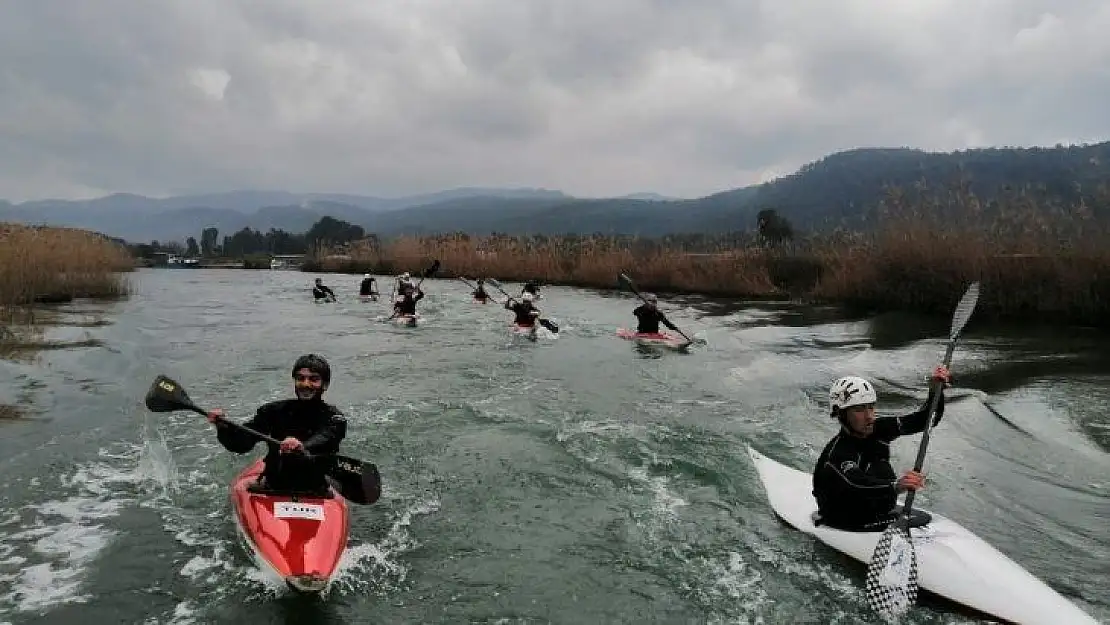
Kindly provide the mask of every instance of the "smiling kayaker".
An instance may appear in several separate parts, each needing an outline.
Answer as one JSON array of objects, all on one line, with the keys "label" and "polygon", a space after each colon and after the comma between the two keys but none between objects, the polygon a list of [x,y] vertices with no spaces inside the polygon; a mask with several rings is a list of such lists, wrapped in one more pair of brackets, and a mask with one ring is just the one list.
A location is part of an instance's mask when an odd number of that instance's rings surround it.
[{"label": "smiling kayaker", "polygon": [[644,334],[658,334],[660,323],[674,331],[678,331],[677,327],[657,308],[657,298],[654,294],[648,293],[643,296],[645,303],[634,309],[633,314],[638,318],[638,324],[637,333]]},{"label": "smiling kayaker", "polygon": [[531,293],[525,292],[521,297],[521,301],[517,302],[511,297],[506,301],[504,306],[506,310],[512,311],[515,315],[514,323],[518,326],[525,327],[533,327],[541,313],[533,304],[534,297]]},{"label": "smiling kayaker", "polygon": [[[817,501],[822,523],[836,528],[857,531],[881,531],[896,517],[895,508],[898,493],[925,488],[925,475],[911,470],[898,477],[890,463],[890,443],[900,436],[922,432],[926,424],[933,390],[919,411],[899,417],[875,417],[876,392],[872,384],[861,377],[848,376],[835,380],[830,389],[831,416],[838,419],[842,429],[826,445],[817,462],[813,476],[813,493]],[[932,373],[930,382],[942,381],[937,411],[933,423],[937,424],[943,415],[944,401],[943,387],[949,383],[949,371],[939,365]],[[920,519],[927,520],[926,514],[913,511]]]},{"label": "smiling kayaker", "polygon": [[[325,476],[323,463],[306,457],[299,452],[306,451],[313,455],[336,454],[346,433],[346,419],[338,409],[324,402],[322,398],[331,381],[331,368],[323,357],[308,353],[298,358],[291,369],[296,398],[270,402],[258,408],[255,416],[243,425],[281,441],[280,447],[271,447],[264,459],[266,466],[257,486],[259,490],[309,492],[326,492],[328,487]],[[229,451],[242,454],[252,449],[259,440],[237,428],[227,427],[223,409],[214,409],[208,412],[208,420],[216,426],[218,440]]]}]

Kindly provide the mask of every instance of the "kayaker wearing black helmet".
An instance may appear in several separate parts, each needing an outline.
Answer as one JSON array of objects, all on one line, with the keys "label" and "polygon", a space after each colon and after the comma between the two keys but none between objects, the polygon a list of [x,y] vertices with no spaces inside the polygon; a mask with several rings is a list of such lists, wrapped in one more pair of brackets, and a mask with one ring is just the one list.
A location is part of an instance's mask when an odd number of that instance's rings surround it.
[{"label": "kayaker wearing black helmet", "polygon": [[645,303],[633,310],[633,314],[637,317],[638,321],[637,333],[644,334],[659,334],[659,323],[677,332],[677,328],[657,307],[657,297],[653,294],[648,293],[644,295]]},{"label": "kayaker wearing black helmet", "polygon": [[[875,417],[876,392],[872,384],[861,377],[847,376],[834,381],[830,389],[830,413],[840,422],[841,431],[827,443],[816,464],[813,479],[813,494],[818,504],[822,524],[851,531],[881,531],[896,517],[895,508],[898,493],[924,488],[925,475],[911,470],[898,477],[890,463],[890,443],[900,436],[922,432],[926,425],[932,393],[918,411],[899,417]],[[944,411],[943,387],[950,380],[946,367],[938,366],[931,375],[931,381],[943,381],[934,425],[940,421]],[[927,514],[914,510],[919,519],[928,521]],[[916,524],[911,516],[911,526]]]},{"label": "kayaker wearing black helmet", "polygon": [[[327,492],[324,460],[318,461],[307,458],[298,452],[306,451],[313,455],[333,454],[338,452],[340,444],[346,433],[346,419],[339,410],[323,401],[322,396],[329,386],[331,378],[331,368],[324,358],[314,353],[298,357],[291,370],[296,398],[274,401],[259,407],[254,417],[243,425],[282,441],[279,448],[270,448],[264,459],[266,467],[256,488],[269,491]],[[226,427],[223,409],[215,409],[208,412],[208,420],[217,426],[217,439],[226,449],[234,453],[243,454],[253,449],[258,440],[236,428]]]}]

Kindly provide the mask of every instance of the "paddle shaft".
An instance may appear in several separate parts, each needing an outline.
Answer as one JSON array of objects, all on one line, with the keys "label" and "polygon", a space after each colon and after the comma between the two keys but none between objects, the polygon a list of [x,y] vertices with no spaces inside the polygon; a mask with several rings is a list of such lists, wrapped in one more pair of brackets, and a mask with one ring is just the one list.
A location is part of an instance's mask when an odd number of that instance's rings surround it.
[{"label": "paddle shaft", "polygon": [[[218,421],[222,424],[232,427],[272,445],[277,446],[281,446],[281,441],[239,423],[222,418]],[[187,408],[204,416],[208,416],[208,412],[193,403],[187,406]],[[311,458],[315,456],[306,450],[302,449],[301,452],[304,456]]]},{"label": "paddle shaft", "polygon": [[[650,304],[636,288],[633,282],[625,274],[621,274],[621,276],[631,291],[642,301],[646,304]],[[679,330],[677,327],[673,328],[689,342],[693,344],[693,340],[680,329]]]},{"label": "paddle shaft", "polygon": [[[914,471],[920,472],[923,466],[931,433],[934,416],[938,408],[944,383],[943,381],[935,381],[933,385],[933,395],[931,399],[925,426],[914,465]],[[951,362],[958,337],[950,338],[943,361],[943,365],[946,369]],[[907,494],[904,502],[902,514],[903,518],[908,518],[916,492],[915,490],[910,490]]]}]

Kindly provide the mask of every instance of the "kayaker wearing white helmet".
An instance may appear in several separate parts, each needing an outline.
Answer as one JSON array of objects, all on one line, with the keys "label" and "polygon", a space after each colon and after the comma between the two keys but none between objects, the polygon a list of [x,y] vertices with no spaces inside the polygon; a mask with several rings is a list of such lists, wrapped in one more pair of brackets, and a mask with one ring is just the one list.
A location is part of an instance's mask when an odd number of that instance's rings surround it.
[{"label": "kayaker wearing white helmet", "polygon": [[414,285],[412,281],[410,273],[406,271],[399,276],[398,279],[397,292],[402,293],[407,289],[405,288],[413,287]]},{"label": "kayaker wearing white helmet", "polygon": [[368,273],[364,275],[360,285],[359,296],[373,296],[378,294],[375,291],[376,280]]},{"label": "kayaker wearing white helmet", "polygon": [[514,323],[519,326],[526,327],[531,327],[535,325],[537,319],[541,313],[534,305],[534,295],[529,292],[524,292],[521,297],[521,301],[517,302],[511,297],[506,300],[504,307],[508,310],[512,311],[515,315]]},{"label": "kayaker wearing white helmet", "polygon": [[[258,408],[254,417],[243,425],[282,441],[279,448],[270,448],[264,459],[266,465],[258,484],[251,490],[318,493],[326,493],[328,488],[323,462],[307,458],[298,452],[307,451],[312,455],[335,454],[346,434],[347,423],[341,411],[323,401],[322,396],[329,386],[331,378],[330,366],[324,358],[315,354],[307,354],[298,358],[291,369],[296,398],[269,402]],[[243,454],[253,449],[258,439],[238,429],[226,426],[223,409],[214,409],[208,412],[208,421],[217,426],[217,438],[226,449],[234,453]]]},{"label": "kayaker wearing white helmet", "polygon": [[[840,529],[855,531],[882,531],[896,516],[895,507],[898,493],[924,488],[925,475],[911,470],[898,477],[890,463],[890,442],[901,436],[922,432],[925,427],[933,391],[918,411],[899,417],[875,417],[876,390],[870,382],[858,376],[846,376],[835,381],[829,390],[831,416],[839,420],[841,431],[827,443],[816,464],[813,476],[813,493],[818,503],[821,523]],[[944,388],[950,380],[948,369],[938,365],[929,380],[942,382],[934,426],[940,421],[944,410]],[[928,520],[927,514],[914,510],[918,523],[911,517],[911,526]]]},{"label": "kayaker wearing white helmet", "polygon": [[657,309],[657,298],[654,294],[648,293],[643,295],[645,303],[633,310],[633,314],[637,317],[638,321],[637,333],[644,334],[658,334],[660,323],[674,331],[678,331],[675,325],[667,319],[665,315]]}]

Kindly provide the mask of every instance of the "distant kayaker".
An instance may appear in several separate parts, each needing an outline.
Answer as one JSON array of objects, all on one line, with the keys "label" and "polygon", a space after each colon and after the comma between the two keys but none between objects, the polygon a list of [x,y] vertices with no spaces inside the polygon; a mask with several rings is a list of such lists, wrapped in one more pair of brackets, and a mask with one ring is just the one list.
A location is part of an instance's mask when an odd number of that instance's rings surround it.
[{"label": "distant kayaker", "polygon": [[536,298],[540,297],[539,296],[539,291],[540,287],[539,283],[535,279],[531,279],[524,284],[521,292],[522,296],[526,294],[530,294]]},{"label": "distant kayaker", "polygon": [[[922,432],[927,422],[929,405],[933,392],[918,411],[899,417],[875,417],[876,392],[872,384],[861,377],[849,376],[835,380],[830,389],[830,415],[838,420],[842,429],[826,445],[816,464],[813,479],[813,493],[818,503],[822,524],[853,531],[882,531],[897,515],[895,508],[898,493],[921,489],[925,484],[925,475],[911,470],[898,477],[890,463],[890,443],[900,436]],[[943,381],[934,425],[940,421],[944,410],[943,386],[948,384],[950,377],[946,367],[938,366],[931,375],[931,381]]]},{"label": "distant kayaker", "polygon": [[484,278],[478,278],[477,283],[477,288],[473,292],[473,298],[480,301],[484,302],[489,299],[489,294],[485,291],[484,286],[485,281]]},{"label": "distant kayaker", "polygon": [[[346,419],[338,409],[324,402],[322,398],[331,381],[331,368],[323,357],[313,354],[298,357],[292,368],[295,398],[270,402],[258,408],[254,417],[243,425],[282,441],[279,448],[270,448],[264,459],[265,468],[255,488],[261,490],[327,493],[324,462],[307,458],[298,452],[306,451],[313,455],[336,454],[346,433]],[[208,420],[215,425],[219,442],[230,452],[242,454],[253,449],[258,440],[249,434],[228,426],[223,409],[215,409],[208,412]]]},{"label": "distant kayaker", "polygon": [[657,297],[653,294],[648,293],[644,295],[644,299],[645,303],[633,310],[633,314],[637,317],[638,321],[637,333],[642,334],[658,334],[660,323],[674,331],[678,332],[677,327],[657,308]]},{"label": "distant kayaker", "polygon": [[402,290],[399,294],[394,304],[394,316],[409,315],[416,315],[416,303],[425,297],[422,290],[417,287],[410,285]]},{"label": "distant kayaker", "polygon": [[321,278],[316,278],[313,290],[313,295],[316,300],[326,299],[330,299],[334,300],[336,296],[330,288],[323,284]]},{"label": "distant kayaker", "polygon": [[398,294],[403,293],[406,289],[414,286],[409,272],[403,272],[398,278],[398,282],[396,290]]},{"label": "distant kayaker", "polygon": [[525,292],[522,296],[520,302],[515,302],[513,298],[509,298],[504,305],[506,309],[512,311],[515,315],[514,323],[519,326],[526,327],[532,327],[541,313],[533,304],[534,297],[530,292]]},{"label": "distant kayaker", "polygon": [[360,284],[359,291],[360,296],[370,296],[377,295],[375,287],[376,285],[376,280],[368,273],[363,275],[364,276]]}]

